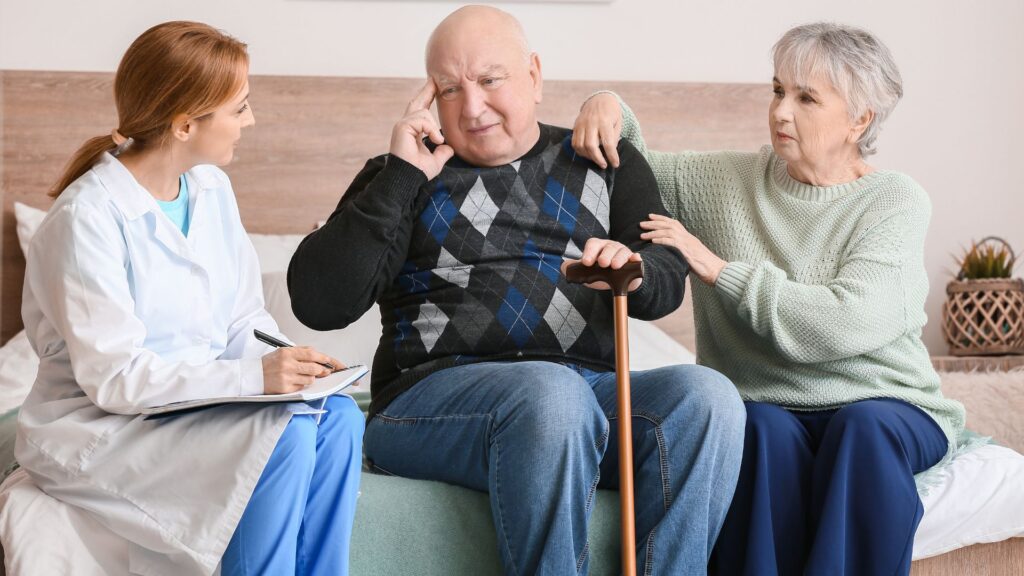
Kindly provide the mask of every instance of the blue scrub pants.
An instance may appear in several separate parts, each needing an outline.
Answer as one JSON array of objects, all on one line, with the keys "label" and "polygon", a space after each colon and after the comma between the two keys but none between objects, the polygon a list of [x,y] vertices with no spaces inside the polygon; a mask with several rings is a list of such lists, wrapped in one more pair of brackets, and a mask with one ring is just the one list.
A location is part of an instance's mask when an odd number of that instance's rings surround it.
[{"label": "blue scrub pants", "polygon": [[348,574],[350,540],[361,468],[364,417],[350,397],[332,396],[327,401],[318,426],[314,415],[294,415],[281,436],[265,468],[222,559],[222,575],[292,575],[319,574],[336,576]]},{"label": "blue scrub pants", "polygon": [[772,404],[748,402],[744,454],[736,492],[712,558],[712,575],[876,575],[909,574],[914,536],[924,511],[912,476],[936,464],[947,452],[948,441],[939,426],[924,411],[901,400],[875,399],[853,403],[835,411],[793,412]]}]

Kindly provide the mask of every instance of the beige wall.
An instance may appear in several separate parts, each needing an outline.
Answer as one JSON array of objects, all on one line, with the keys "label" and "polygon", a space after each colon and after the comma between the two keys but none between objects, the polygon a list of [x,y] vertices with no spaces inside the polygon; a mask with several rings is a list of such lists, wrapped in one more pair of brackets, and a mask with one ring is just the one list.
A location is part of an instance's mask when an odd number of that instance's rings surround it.
[{"label": "beige wall", "polygon": [[[550,78],[564,79],[764,82],[771,78],[768,50],[777,36],[794,24],[823,19],[862,25],[879,35],[893,50],[904,76],[906,95],[883,133],[874,165],[905,171],[930,192],[934,206],[926,262],[932,281],[925,340],[934,354],[945,352],[938,322],[952,254],[972,239],[991,234],[1002,235],[1024,252],[1024,187],[1014,169],[1024,162],[1024,69],[1017,59],[1024,56],[1024,2],[1013,0],[862,1],[782,0],[767,2],[728,0],[614,0],[609,3],[500,3],[521,18]],[[198,19],[221,27],[250,43],[254,74],[380,76],[421,76],[423,44],[432,26],[459,3],[416,1],[272,0],[178,0],[174,2],[39,0],[0,0],[0,69],[113,70],[127,43],[149,25],[168,19]]]}]

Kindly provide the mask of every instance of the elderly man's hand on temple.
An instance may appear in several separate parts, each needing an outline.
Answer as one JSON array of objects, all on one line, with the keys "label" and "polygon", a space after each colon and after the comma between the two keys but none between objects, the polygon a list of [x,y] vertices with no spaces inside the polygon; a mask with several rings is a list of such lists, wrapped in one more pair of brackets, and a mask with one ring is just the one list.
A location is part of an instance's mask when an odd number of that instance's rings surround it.
[{"label": "elderly man's hand on temple", "polygon": [[[420,169],[429,180],[437,176],[446,163],[455,153],[446,143],[437,122],[430,111],[430,107],[436,95],[436,88],[433,79],[428,79],[423,87],[408,105],[404,117],[393,127],[389,153],[402,159]],[[421,139],[426,136],[437,146],[432,153]]]},{"label": "elderly man's hand on temple", "polygon": [[589,159],[605,170],[609,163],[616,169],[619,165],[617,146],[622,130],[622,112],[617,98],[612,93],[600,93],[593,96],[584,103],[573,127],[572,146],[577,153]]},{"label": "elderly man's hand on temple", "polygon": [[[580,260],[568,259],[563,260],[561,271],[564,277],[567,267],[571,264],[579,262],[587,266],[596,265],[603,268],[619,269],[629,261],[640,261],[642,256],[621,243],[610,239],[590,238],[585,245]],[[604,281],[585,284],[588,288],[603,290],[612,289]],[[639,288],[642,282],[642,277],[632,280],[627,290],[631,292]]]}]

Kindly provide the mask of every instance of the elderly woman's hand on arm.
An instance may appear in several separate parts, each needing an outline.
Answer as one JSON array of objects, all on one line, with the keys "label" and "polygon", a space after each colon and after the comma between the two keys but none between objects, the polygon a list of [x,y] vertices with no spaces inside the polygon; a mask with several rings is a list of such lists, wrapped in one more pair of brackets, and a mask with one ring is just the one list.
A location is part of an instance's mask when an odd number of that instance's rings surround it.
[{"label": "elderly woman's hand on arm", "polygon": [[716,255],[678,221],[668,217],[656,214],[649,214],[650,220],[642,222],[639,226],[647,232],[641,233],[641,238],[657,244],[662,244],[674,247],[680,252],[690,265],[692,271],[703,282],[711,286],[715,284],[721,272],[726,267],[727,262]]}]

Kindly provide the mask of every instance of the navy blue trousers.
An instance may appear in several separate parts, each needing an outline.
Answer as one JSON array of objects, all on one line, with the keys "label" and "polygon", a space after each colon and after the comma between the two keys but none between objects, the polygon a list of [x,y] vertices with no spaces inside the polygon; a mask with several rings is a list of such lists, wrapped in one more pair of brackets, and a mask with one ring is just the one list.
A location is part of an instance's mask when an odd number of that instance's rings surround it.
[{"label": "navy blue trousers", "polygon": [[746,402],[747,416],[744,452],[737,489],[712,556],[710,573],[721,575],[909,575],[914,535],[924,512],[912,476],[936,464],[945,454],[949,443],[939,426],[922,410],[901,400],[873,399],[853,403],[837,410],[810,412],[791,411],[772,404]]}]

